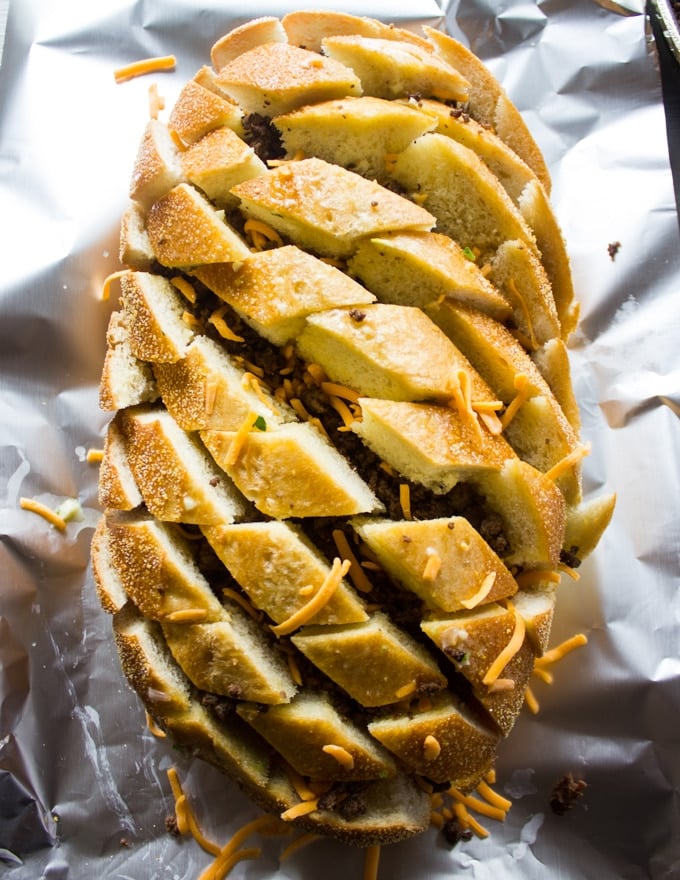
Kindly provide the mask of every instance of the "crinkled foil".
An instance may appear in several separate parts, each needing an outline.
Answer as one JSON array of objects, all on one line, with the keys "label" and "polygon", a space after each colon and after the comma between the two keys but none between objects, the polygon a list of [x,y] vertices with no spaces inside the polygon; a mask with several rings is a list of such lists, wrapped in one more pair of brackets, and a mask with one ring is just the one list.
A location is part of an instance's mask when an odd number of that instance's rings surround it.
[{"label": "crinkled foil", "polygon": [[[211,859],[193,841],[168,835],[164,818],[174,810],[165,770],[176,765],[206,834],[221,842],[257,811],[221,774],[180,754],[146,730],[142,709],[121,676],[106,615],[99,609],[89,568],[89,544],[97,517],[97,466],[87,462],[86,450],[101,446],[108,417],[99,410],[97,389],[112,302],[101,301],[102,282],[117,266],[118,223],[139,138],[148,115],[148,87],[155,80],[169,108],[183,83],[205,62],[214,39],[250,16],[285,13],[298,5],[182,0],[10,0],[0,72],[0,873],[12,880],[195,879]],[[406,24],[444,24],[486,60],[527,119],[553,171],[553,200],[568,243],[583,318],[571,345],[573,379],[582,409],[584,438],[594,445],[584,467],[587,494],[616,491],[619,500],[612,525],[576,582],[562,582],[552,642],[582,630],[589,643],[560,662],[552,686],[536,683],[540,714],[523,714],[500,754],[497,789],[514,801],[505,823],[483,820],[491,836],[450,847],[434,832],[382,850],[381,878],[676,878],[680,876],[680,564],[680,421],[680,289],[678,231],[656,57],[642,2],[463,0],[442,8],[433,0],[375,2],[341,4],[345,10]],[[360,878],[364,855],[332,842],[317,841],[279,865],[280,840],[262,839],[262,857],[236,866],[233,877]],[[54,506],[77,497],[84,513],[62,533],[18,504],[23,495]],[[116,85],[112,70],[128,61],[171,53],[178,57],[178,70]],[[565,816],[555,816],[549,805],[552,787],[568,771],[588,782],[584,797]]]}]

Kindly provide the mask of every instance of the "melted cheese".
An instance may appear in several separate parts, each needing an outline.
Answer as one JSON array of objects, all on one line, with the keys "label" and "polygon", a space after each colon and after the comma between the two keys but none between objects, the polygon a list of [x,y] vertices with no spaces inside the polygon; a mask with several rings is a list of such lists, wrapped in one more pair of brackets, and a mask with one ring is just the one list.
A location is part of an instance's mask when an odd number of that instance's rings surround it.
[{"label": "melted cheese", "polygon": [[329,573],[313,597],[301,608],[286,620],[270,628],[276,636],[287,635],[294,631],[315,616],[327,603],[334,594],[342,579],[348,573],[351,561],[347,560],[342,561],[336,557]]},{"label": "melted cheese", "polygon": [[114,72],[114,79],[118,84],[136,77],[157,72],[174,70],[176,66],[176,59],[174,55],[147,58],[118,68]]}]

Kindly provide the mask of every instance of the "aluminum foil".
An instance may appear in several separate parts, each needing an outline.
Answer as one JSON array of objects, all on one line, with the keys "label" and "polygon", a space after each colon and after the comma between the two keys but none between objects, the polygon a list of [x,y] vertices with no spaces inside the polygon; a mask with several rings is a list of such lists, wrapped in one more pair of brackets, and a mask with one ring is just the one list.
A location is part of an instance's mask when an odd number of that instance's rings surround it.
[{"label": "aluminum foil", "polygon": [[[175,53],[177,72],[154,76],[169,108],[182,85],[207,59],[213,40],[250,16],[284,13],[301,5],[268,4],[181,0],[11,0],[1,3],[0,132],[0,499],[0,873],[12,880],[110,878],[197,878],[209,859],[193,841],[169,836],[164,823],[173,806],[165,770],[177,766],[205,832],[221,843],[256,811],[222,775],[175,752],[145,729],[143,711],[121,676],[106,615],[99,609],[89,568],[89,544],[97,516],[97,466],[87,462],[86,449],[100,447],[108,417],[98,410],[97,389],[111,304],[101,301],[101,281],[117,267],[118,226],[138,141],[147,117],[149,77],[116,86],[113,68],[138,58]],[[614,520],[595,554],[582,567],[580,581],[561,584],[553,642],[583,630],[590,643],[560,662],[553,687],[536,684],[541,713],[523,715],[500,754],[497,788],[515,801],[505,824],[486,822],[492,836],[450,848],[434,833],[382,850],[380,872],[384,878],[677,878],[680,874],[680,612],[679,517],[680,395],[678,233],[657,65],[642,2],[463,0],[442,7],[433,0],[335,4],[339,8],[405,24],[443,24],[485,59],[524,114],[547,157],[554,181],[553,200],[569,246],[583,320],[571,346],[573,377],[582,410],[584,436],[594,447],[584,467],[586,492],[619,494]],[[279,840],[264,840],[262,857],[236,867],[233,877],[360,878],[363,854],[331,842],[316,842],[279,866]],[[78,498],[83,514],[62,533],[18,505],[22,495],[56,506],[67,498]],[[548,808],[553,784],[567,771],[588,782],[585,796],[561,818]]]}]

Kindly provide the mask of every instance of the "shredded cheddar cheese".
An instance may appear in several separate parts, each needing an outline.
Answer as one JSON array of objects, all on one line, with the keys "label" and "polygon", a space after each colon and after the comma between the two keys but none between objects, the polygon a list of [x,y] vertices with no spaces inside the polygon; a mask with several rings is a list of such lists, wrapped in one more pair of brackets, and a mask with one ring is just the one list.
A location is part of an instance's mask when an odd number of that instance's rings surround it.
[{"label": "shredded cheddar cheese", "polygon": [[152,735],[158,738],[166,738],[166,733],[158,726],[153,718],[147,710],[145,710],[145,718],[147,726]]},{"label": "shredded cheddar cheese", "polygon": [[21,497],[19,502],[21,509],[32,512],[40,516],[60,531],[65,531],[67,525],[66,520],[53,510],[43,503],[31,498]]},{"label": "shredded cheddar cheese", "polygon": [[515,611],[515,625],[513,633],[509,642],[495,659],[482,680],[483,684],[488,686],[494,683],[508,663],[520,649],[524,641],[526,628],[523,617]]},{"label": "shredded cheddar cheese", "polygon": [[564,573],[574,581],[580,581],[580,573],[575,569],[563,563],[558,563],[558,571]]},{"label": "shredded cheddar cheese", "polygon": [[253,218],[249,218],[244,225],[244,231],[251,241],[255,249],[259,251],[264,250],[269,244],[273,243],[277,246],[283,246],[283,240],[276,230],[268,224],[260,220]]},{"label": "shredded cheddar cheese", "polygon": [[224,316],[228,308],[226,304],[214,310],[209,317],[208,322],[214,326],[223,339],[236,342],[243,342],[244,338],[234,332],[225,321]]},{"label": "shredded cheddar cheese", "polygon": [[544,666],[556,662],[578,647],[584,646],[588,640],[584,633],[578,633],[562,642],[554,648],[548,651],[541,657],[537,658],[536,663],[537,666]]},{"label": "shredded cheddar cheese", "polygon": [[526,685],[525,692],[525,704],[531,713],[535,715],[540,711],[540,707],[535,695],[530,687]]},{"label": "shredded cheddar cheese", "polygon": [[536,337],[530,313],[526,300],[517,287],[514,279],[510,278],[507,283],[507,288],[510,292],[512,296],[519,305],[526,321],[529,334],[529,347],[534,350],[539,347]]},{"label": "shredded cheddar cheese", "polygon": [[200,608],[187,608],[170,612],[164,616],[163,621],[177,623],[196,623],[205,619],[207,615],[207,610]]},{"label": "shredded cheddar cheese", "polygon": [[197,299],[197,294],[193,285],[187,280],[181,276],[175,276],[170,279],[170,283],[192,304],[195,304]]},{"label": "shredded cheddar cheese", "polygon": [[491,788],[491,784],[484,780],[478,784],[476,789],[478,794],[487,800],[491,804],[499,809],[503,810],[507,813],[513,803],[508,799],[501,796]]},{"label": "shredded cheddar cheese", "polygon": [[254,620],[259,621],[261,618],[261,614],[243,594],[229,587],[222,588],[223,595],[236,603]]},{"label": "shredded cheddar cheese", "polygon": [[254,426],[259,416],[255,411],[249,411],[242,423],[235,433],[225,459],[226,466],[232,466],[236,464],[247,442],[248,435]]},{"label": "shredded cheddar cheese", "polygon": [[561,579],[559,573],[553,570],[539,569],[533,569],[521,572],[515,576],[516,581],[519,587],[522,588],[540,583],[559,583]]},{"label": "shredded cheddar cheese", "polygon": [[380,855],[381,853],[381,847],[377,844],[366,848],[364,863],[363,876],[362,880],[377,880]]},{"label": "shredded cheddar cheese", "polygon": [[192,329],[198,332],[202,332],[202,325],[200,321],[194,314],[190,312],[185,310],[181,316],[182,321],[188,326]]},{"label": "shredded cheddar cheese", "polygon": [[111,286],[114,281],[123,277],[127,272],[127,270],[121,270],[110,274],[105,279],[102,285],[101,297],[102,301],[106,301],[109,299]]},{"label": "shredded cheddar cheese", "polygon": [[318,798],[314,798],[313,800],[306,800],[299,803],[281,813],[280,817],[283,821],[288,822],[313,812],[318,808]]},{"label": "shredded cheddar cheese", "polygon": [[458,803],[464,806],[467,810],[471,809],[478,813],[487,817],[503,822],[506,817],[506,810],[493,805],[486,800],[482,800],[471,795],[466,795],[453,786],[446,790]]},{"label": "shredded cheddar cheese", "polygon": [[161,111],[165,109],[165,100],[159,93],[157,84],[154,83],[150,85],[148,92],[149,100],[149,115],[150,119],[157,120]]},{"label": "shredded cheddar cheese", "polygon": [[327,744],[322,747],[322,751],[335,759],[344,769],[351,770],[354,766],[354,757],[348,750],[341,746],[336,744]]},{"label": "shredded cheddar cheese", "polygon": [[114,78],[117,83],[121,83],[139,76],[165,71],[173,71],[176,66],[176,59],[174,55],[147,58],[118,68],[114,72]]},{"label": "shredded cheddar cheese", "polygon": [[484,578],[480,586],[472,595],[465,599],[460,599],[461,603],[466,609],[470,610],[474,608],[482,602],[488,596],[492,589],[496,579],[496,572],[490,572]]},{"label": "shredded cheddar cheese", "polygon": [[242,379],[242,384],[244,388],[252,390],[256,395],[261,403],[267,407],[271,411],[275,413],[278,411],[272,401],[268,398],[262,385],[261,379],[251,372],[245,372]]},{"label": "shredded cheddar cheese", "polygon": [[321,389],[329,396],[336,397],[347,400],[353,403],[357,403],[360,395],[352,389],[346,386],[340,384],[327,381],[322,381],[320,385]]},{"label": "shredded cheddar cheese", "polygon": [[404,699],[410,696],[415,693],[417,686],[416,681],[412,680],[399,688],[395,692],[395,697],[399,700]]},{"label": "shredded cheddar cheese", "polygon": [[500,422],[503,430],[505,430],[516,415],[520,408],[530,397],[534,390],[527,377],[524,373],[517,373],[514,378],[513,383],[517,393],[500,417]]},{"label": "shredded cheddar cheese", "polygon": [[357,419],[345,402],[340,397],[334,396],[328,396],[329,403],[340,416],[344,424],[337,430],[350,430],[352,425]]},{"label": "shredded cheddar cheese", "polygon": [[515,682],[513,679],[505,678],[498,678],[488,685],[488,692],[493,693],[514,690],[515,686]]},{"label": "shredded cheddar cheese", "polygon": [[558,479],[561,475],[580,462],[585,457],[590,454],[591,448],[591,443],[589,442],[579,446],[549,469],[544,475],[549,479],[554,480]]},{"label": "shredded cheddar cheese", "polygon": [[350,560],[342,561],[336,557],[333,562],[329,573],[313,597],[301,608],[287,619],[276,625],[270,627],[276,636],[286,635],[292,632],[315,616],[328,602],[334,594],[342,579],[350,569]]},{"label": "shredded cheddar cheese", "polygon": [[403,514],[405,520],[411,520],[412,516],[410,498],[410,486],[404,482],[399,485],[399,498],[400,504]]},{"label": "shredded cheddar cheese", "polygon": [[104,450],[97,448],[92,448],[87,450],[86,457],[86,461],[89,463],[99,463],[103,461],[104,455]]},{"label": "shredded cheddar cheese", "polygon": [[481,427],[478,420],[477,415],[472,405],[471,392],[471,379],[469,373],[465,370],[460,369],[456,373],[457,384],[453,391],[453,398],[451,402],[458,411],[461,417],[472,425],[477,433],[481,436]]},{"label": "shredded cheddar cheese", "polygon": [[425,761],[433,761],[437,759],[441,752],[441,746],[438,740],[432,735],[426,735],[423,745],[423,750]]},{"label": "shredded cheddar cheese", "polygon": [[428,557],[421,576],[422,580],[425,582],[431,583],[435,581],[441,569],[442,563],[441,557],[435,553],[430,553]]},{"label": "shredded cheddar cheese", "polygon": [[349,543],[349,541],[344,531],[340,528],[332,530],[332,537],[339,554],[344,559],[350,561],[349,576],[357,590],[364,593],[372,592],[373,585],[366,575],[362,567],[359,563]]}]

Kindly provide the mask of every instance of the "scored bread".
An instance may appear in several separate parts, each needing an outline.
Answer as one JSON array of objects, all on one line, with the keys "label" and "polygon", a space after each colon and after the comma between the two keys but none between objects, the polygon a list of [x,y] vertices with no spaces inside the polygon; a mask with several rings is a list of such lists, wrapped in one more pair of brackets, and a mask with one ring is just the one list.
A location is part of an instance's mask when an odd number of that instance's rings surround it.
[{"label": "scored bread", "polygon": [[550,179],[537,146],[498,82],[466,48],[431,27],[417,33],[344,13],[299,11],[249,21],[214,41],[210,60],[180,92],[166,122],[153,118],[141,135],[121,230],[121,299],[110,320],[100,388],[100,405],[110,413],[100,477],[101,518],[92,541],[92,573],[102,608],[110,614],[122,669],[150,716],[176,743],[224,771],[262,807],[300,829],[367,848],[421,834],[430,824],[433,791],[472,792],[492,771],[499,745],[515,726],[537,659],[548,647],[560,573],[592,552],[612,516],[614,497],[582,498],[580,423],[565,344],[578,315],[564,242],[548,200]]}]

